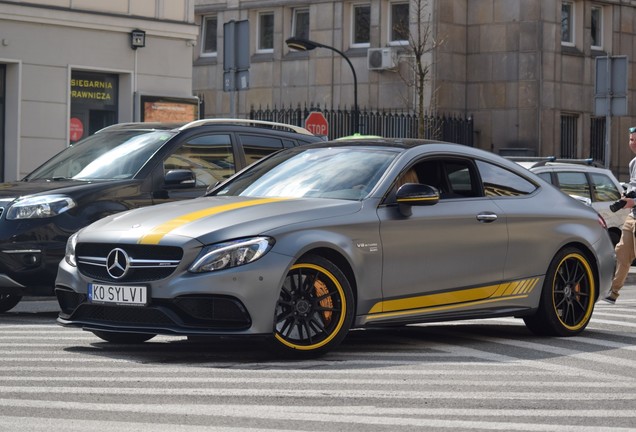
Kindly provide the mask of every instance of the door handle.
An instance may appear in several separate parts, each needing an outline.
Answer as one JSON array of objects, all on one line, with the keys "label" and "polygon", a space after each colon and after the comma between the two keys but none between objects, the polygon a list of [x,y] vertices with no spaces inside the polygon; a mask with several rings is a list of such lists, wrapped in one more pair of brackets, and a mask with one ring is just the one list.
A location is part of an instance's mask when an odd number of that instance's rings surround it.
[{"label": "door handle", "polygon": [[477,215],[477,217],[476,217],[479,222],[488,223],[496,221],[498,217],[495,213],[489,212],[485,212]]}]

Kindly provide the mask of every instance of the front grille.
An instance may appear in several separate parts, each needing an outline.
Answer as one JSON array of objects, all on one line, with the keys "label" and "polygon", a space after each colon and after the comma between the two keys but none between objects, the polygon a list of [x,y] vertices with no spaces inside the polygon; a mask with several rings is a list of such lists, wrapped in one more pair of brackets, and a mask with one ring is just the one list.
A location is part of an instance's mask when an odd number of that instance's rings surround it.
[{"label": "front grille", "polygon": [[86,304],[82,304],[76,311],[71,318],[75,320],[106,323],[112,324],[116,323],[138,325],[169,325],[174,322],[161,311],[153,308],[141,307],[131,307],[109,306]]},{"label": "front grille", "polygon": [[[183,256],[183,251],[180,247],[149,245],[124,245],[101,243],[79,243],[76,248],[77,263],[80,273],[87,277],[104,281],[119,282],[138,282],[159,280],[169,277],[174,271]],[[107,258],[114,249],[121,249],[129,256],[129,267],[124,276],[117,278],[112,276],[108,271]]]},{"label": "front grille", "polygon": [[187,334],[189,329],[198,330],[212,330],[216,329],[229,330],[241,330],[249,328],[251,324],[251,319],[243,304],[236,298],[225,296],[201,295],[180,296],[171,300],[154,300],[153,304],[143,307],[94,304],[84,302],[78,305],[76,309],[64,314],[70,315],[69,320],[76,321],[86,324],[92,323],[113,326],[131,326],[171,328],[176,332]]},{"label": "front grille", "polygon": [[187,315],[198,320],[207,321],[230,323],[247,324],[246,318],[248,314],[242,303],[232,297],[216,296],[203,296],[193,295],[191,296],[185,296],[174,298],[174,304]]}]

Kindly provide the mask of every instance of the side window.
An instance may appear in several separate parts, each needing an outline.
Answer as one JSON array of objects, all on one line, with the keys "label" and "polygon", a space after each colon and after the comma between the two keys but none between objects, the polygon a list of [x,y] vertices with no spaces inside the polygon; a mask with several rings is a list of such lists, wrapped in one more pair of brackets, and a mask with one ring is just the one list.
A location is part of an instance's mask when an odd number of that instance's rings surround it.
[{"label": "side window", "polygon": [[542,173],[538,173],[537,175],[547,182],[551,184],[552,184],[552,178],[550,173],[548,172],[544,172]]},{"label": "side window", "polygon": [[574,46],[574,5],[572,1],[563,1],[561,7],[561,44],[568,46]]},{"label": "side window", "polygon": [[217,56],[217,28],[218,20],[216,15],[212,16],[207,16],[203,17],[201,28],[201,49],[200,56]]},{"label": "side window", "polygon": [[363,4],[352,4],[352,11],[351,34],[351,47],[368,47],[370,44],[370,27],[371,29],[370,21],[371,9],[370,4],[367,3]]},{"label": "side window", "polygon": [[587,198],[591,200],[590,188],[585,173],[579,172],[557,172],[556,174],[558,182],[558,187],[564,192],[570,195],[575,195]]},{"label": "side window", "polygon": [[292,35],[295,37],[305,39],[309,39],[309,30],[310,26],[309,17],[310,17],[308,8],[299,8],[293,10],[292,25]]},{"label": "side window", "polygon": [[389,15],[390,13],[389,22],[390,27],[389,30],[389,44],[404,44],[408,42],[410,33],[409,24],[409,2],[396,2],[394,3],[390,3],[389,8]]},{"label": "side window", "polygon": [[446,173],[447,174],[449,182],[452,195],[458,195],[464,197],[477,196],[477,188],[475,184],[475,177],[471,173],[471,166],[469,163],[460,161],[449,161],[444,164]]},{"label": "side window", "polygon": [[611,178],[604,174],[596,173],[592,173],[591,176],[593,188],[593,201],[604,201],[613,202],[619,199],[621,195]]},{"label": "side window", "polygon": [[398,185],[408,182],[416,182],[434,187],[439,190],[441,199],[471,197],[480,196],[480,192],[477,184],[477,178],[473,164],[466,160],[434,158],[436,159],[428,159],[418,163],[409,171],[409,176],[413,170],[417,176],[411,178],[402,180],[398,180]]},{"label": "side window", "polygon": [[481,176],[485,195],[491,197],[510,197],[521,196],[529,194],[536,190],[536,186],[531,182],[513,172],[499,166],[483,161],[477,161],[477,165]]},{"label": "side window", "polygon": [[190,140],[184,144],[164,160],[164,172],[176,169],[187,169],[193,171],[196,176],[196,187],[207,187],[215,184],[219,181],[221,181],[235,173],[235,165],[230,136],[225,134],[220,134],[216,135],[208,135],[200,136]]},{"label": "side window", "polygon": [[246,164],[249,165],[258,160],[274,152],[284,148],[283,140],[277,138],[246,134],[239,134],[239,138],[245,154]]},{"label": "side window", "polygon": [[257,44],[257,52],[273,52],[274,44],[273,40],[274,38],[274,12],[263,12],[258,15]]}]

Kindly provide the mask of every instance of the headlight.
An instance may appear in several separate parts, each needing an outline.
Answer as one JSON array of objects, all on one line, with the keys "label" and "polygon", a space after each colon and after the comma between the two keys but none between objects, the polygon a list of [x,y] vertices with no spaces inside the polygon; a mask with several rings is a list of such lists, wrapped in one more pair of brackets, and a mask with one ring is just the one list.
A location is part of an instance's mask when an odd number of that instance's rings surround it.
[{"label": "headlight", "polygon": [[8,220],[23,219],[46,218],[55,216],[65,212],[70,209],[76,206],[74,200],[67,196],[63,195],[46,195],[44,196],[32,196],[18,199],[9,209],[6,216]]},{"label": "headlight", "polygon": [[203,248],[198,257],[190,267],[189,271],[194,273],[209,272],[243,265],[257,260],[270,250],[274,243],[274,239],[267,237],[255,237],[253,238],[241,239],[207,246]]},{"label": "headlight", "polygon": [[75,234],[71,235],[67,241],[65,252],[65,260],[70,266],[76,267],[77,265],[76,257],[75,253],[75,249],[77,241],[78,233],[73,233]]}]

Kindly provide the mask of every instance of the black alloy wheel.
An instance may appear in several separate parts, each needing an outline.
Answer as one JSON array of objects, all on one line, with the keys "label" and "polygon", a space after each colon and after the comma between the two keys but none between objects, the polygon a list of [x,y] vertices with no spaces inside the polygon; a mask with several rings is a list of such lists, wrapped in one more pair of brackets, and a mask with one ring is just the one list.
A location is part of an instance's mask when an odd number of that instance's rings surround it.
[{"label": "black alloy wheel", "polygon": [[338,345],[344,338],[350,329],[354,314],[353,296],[350,283],[341,271],[331,262],[321,257],[309,255],[303,258],[291,267],[281,289],[275,312],[274,335],[274,345],[278,352],[299,357],[311,357],[323,354]]},{"label": "black alloy wheel", "polygon": [[557,336],[573,336],[584,330],[591,318],[597,295],[597,291],[593,267],[589,259],[579,250],[575,248],[565,248],[556,255],[549,267],[544,284],[537,313],[533,316],[524,318],[525,323],[530,330],[537,334]]}]

